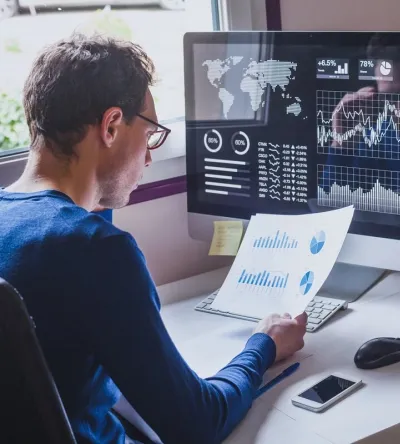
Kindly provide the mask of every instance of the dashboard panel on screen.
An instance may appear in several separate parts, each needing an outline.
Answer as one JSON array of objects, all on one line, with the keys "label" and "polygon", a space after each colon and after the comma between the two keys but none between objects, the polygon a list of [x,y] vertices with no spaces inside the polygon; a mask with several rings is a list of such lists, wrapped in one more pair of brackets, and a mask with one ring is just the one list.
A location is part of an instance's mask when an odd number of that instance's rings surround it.
[{"label": "dashboard panel on screen", "polygon": [[211,33],[188,33],[185,37],[185,73],[188,203],[190,212],[248,219],[254,213],[301,214],[354,205],[357,211],[350,232],[382,237],[400,238],[400,58],[400,33],[320,32],[215,32]]}]

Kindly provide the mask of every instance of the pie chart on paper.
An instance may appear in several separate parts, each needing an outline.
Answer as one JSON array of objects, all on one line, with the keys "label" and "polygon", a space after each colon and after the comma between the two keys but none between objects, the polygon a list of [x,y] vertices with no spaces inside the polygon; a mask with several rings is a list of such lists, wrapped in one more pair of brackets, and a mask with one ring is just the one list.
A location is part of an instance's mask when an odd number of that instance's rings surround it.
[{"label": "pie chart on paper", "polygon": [[306,295],[311,289],[314,281],[314,274],[312,271],[308,271],[303,277],[301,280],[300,285],[300,292],[302,295]]},{"label": "pie chart on paper", "polygon": [[324,231],[319,231],[312,239],[310,243],[310,250],[313,255],[320,253],[324,246],[326,241],[326,235]]}]

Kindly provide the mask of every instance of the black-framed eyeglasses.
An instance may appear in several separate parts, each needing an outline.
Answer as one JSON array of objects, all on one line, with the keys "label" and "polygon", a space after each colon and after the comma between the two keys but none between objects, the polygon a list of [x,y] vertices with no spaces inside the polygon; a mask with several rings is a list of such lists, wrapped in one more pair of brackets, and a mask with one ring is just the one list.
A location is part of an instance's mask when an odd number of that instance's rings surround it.
[{"label": "black-framed eyeglasses", "polygon": [[172,130],[140,114],[138,114],[139,117],[148,122],[159,128],[149,133],[147,143],[147,150],[153,150],[160,147],[164,143],[168,136],[171,131]]}]

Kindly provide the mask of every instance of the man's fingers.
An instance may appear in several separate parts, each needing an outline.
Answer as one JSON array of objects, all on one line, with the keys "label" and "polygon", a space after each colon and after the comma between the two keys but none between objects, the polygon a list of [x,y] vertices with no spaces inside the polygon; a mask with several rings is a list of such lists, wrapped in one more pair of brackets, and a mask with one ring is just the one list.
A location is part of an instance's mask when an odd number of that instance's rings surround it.
[{"label": "man's fingers", "polygon": [[300,324],[305,325],[307,324],[308,317],[306,313],[304,312],[303,312],[294,319]]},{"label": "man's fingers", "polygon": [[302,339],[303,340],[299,341],[298,348],[298,350],[302,350],[304,348],[305,344],[304,340]]}]

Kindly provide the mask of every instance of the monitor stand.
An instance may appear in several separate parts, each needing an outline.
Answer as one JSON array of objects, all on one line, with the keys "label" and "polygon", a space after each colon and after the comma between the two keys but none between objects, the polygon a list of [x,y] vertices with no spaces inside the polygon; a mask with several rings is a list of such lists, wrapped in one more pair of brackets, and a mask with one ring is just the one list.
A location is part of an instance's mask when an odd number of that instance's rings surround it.
[{"label": "monitor stand", "polygon": [[380,281],[387,274],[387,270],[366,267],[341,263],[336,263],[327,279],[318,294],[318,296],[323,296],[347,301],[348,303],[352,303],[362,296]]}]

